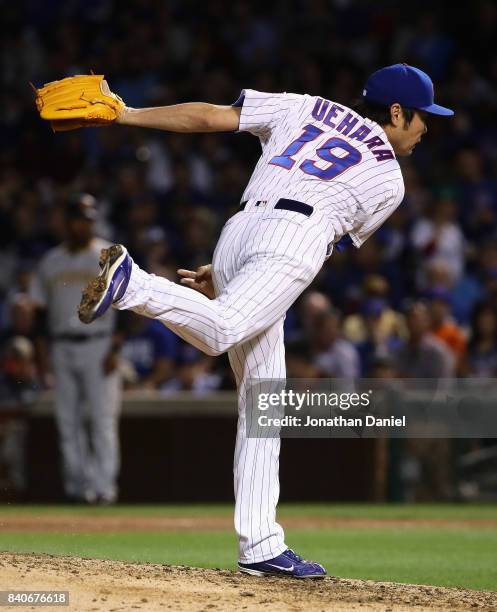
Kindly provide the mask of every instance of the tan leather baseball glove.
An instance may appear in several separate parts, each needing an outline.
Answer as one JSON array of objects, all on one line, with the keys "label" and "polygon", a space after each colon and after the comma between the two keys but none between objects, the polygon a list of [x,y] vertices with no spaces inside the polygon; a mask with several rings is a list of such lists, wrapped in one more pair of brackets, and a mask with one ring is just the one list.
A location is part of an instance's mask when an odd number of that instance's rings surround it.
[{"label": "tan leather baseball glove", "polygon": [[54,131],[64,131],[77,129],[83,127],[95,127],[108,125],[116,121],[120,111],[125,107],[123,100],[111,91],[103,75],[78,75],[47,83],[42,88],[36,89],[36,105],[41,118],[50,122]]}]

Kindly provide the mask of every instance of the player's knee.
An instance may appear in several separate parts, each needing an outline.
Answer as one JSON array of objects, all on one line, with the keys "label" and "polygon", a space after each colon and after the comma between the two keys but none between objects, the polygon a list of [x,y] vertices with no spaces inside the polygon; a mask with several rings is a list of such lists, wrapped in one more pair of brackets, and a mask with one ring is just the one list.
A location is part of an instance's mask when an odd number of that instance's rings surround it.
[{"label": "player's knee", "polygon": [[[235,346],[246,340],[248,333],[248,329],[245,321],[239,316],[234,317],[229,311],[223,311],[219,318],[220,321],[214,331],[213,336],[208,346],[202,350],[210,356],[218,356],[227,352]],[[232,319],[228,324],[227,319]]]},{"label": "player's knee", "polygon": [[223,354],[227,352],[235,346],[244,340],[244,336],[242,334],[236,335],[235,333],[231,333],[229,337],[225,335],[216,339],[208,348],[203,351],[210,356],[218,356]]}]

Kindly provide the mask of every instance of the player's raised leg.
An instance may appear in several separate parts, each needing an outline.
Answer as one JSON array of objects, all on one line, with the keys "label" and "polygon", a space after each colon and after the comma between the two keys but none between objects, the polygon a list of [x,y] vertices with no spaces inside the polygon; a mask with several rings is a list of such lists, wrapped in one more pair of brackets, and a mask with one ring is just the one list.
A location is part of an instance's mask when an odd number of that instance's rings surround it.
[{"label": "player's raised leg", "polygon": [[[222,234],[218,246],[229,242],[230,237],[242,244],[236,247],[246,249],[245,257],[231,261],[228,256],[222,265],[230,268],[232,274],[217,298],[212,300],[189,288],[145,272],[134,263],[122,245],[116,245],[104,251],[102,273],[85,288],[79,310],[80,319],[87,323],[102,315],[111,305],[118,309],[127,309],[162,322],[195,347],[210,355],[219,355],[259,334],[278,320],[310,283],[323,263],[326,251],[326,237],[316,223],[297,223],[280,219],[256,219],[244,216],[230,226],[230,231]],[[251,233],[255,234],[257,242],[247,250]],[[236,232],[236,225],[241,225],[241,232]],[[265,257],[265,264],[261,265],[261,255]],[[264,242],[264,228],[268,235]]]},{"label": "player's raised leg", "polygon": [[[110,256],[99,277],[91,282],[85,290],[79,309],[79,316],[82,321],[88,323],[100,316],[112,305],[118,309],[132,310],[139,314],[159,320],[195,347],[209,355],[218,355],[227,351],[237,344],[257,335],[285,313],[288,308],[308,284],[297,268],[288,263],[275,270],[269,267],[258,272],[256,263],[247,265],[232,282],[229,293],[223,293],[213,300],[189,288],[145,272],[132,261],[123,246],[115,244],[115,257]],[[271,287],[277,287],[280,294],[267,291]],[[127,269],[130,270],[129,281],[126,285]],[[122,258],[121,264],[115,263]]]}]

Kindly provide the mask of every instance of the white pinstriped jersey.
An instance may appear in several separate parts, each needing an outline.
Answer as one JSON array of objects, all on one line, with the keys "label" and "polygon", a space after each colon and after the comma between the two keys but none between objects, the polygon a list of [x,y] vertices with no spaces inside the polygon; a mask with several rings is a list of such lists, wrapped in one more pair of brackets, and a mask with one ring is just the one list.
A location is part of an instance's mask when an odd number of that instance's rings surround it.
[{"label": "white pinstriped jersey", "polygon": [[245,88],[235,105],[242,105],[239,130],[249,132],[259,137],[263,151],[242,197],[242,201],[252,199],[273,201],[278,198],[289,198],[309,204],[323,213],[332,224],[335,242],[348,233],[357,248],[392,214],[404,198],[404,183],[399,165],[384,130],[377,123],[359,115],[347,107],[315,96],[283,93],[265,93]]}]

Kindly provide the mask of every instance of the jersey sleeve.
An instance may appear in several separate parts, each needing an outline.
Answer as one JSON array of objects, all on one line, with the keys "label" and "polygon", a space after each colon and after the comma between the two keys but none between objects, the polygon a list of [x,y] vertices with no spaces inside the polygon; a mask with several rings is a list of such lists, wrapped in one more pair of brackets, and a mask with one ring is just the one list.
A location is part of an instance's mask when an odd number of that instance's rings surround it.
[{"label": "jersey sleeve", "polygon": [[350,232],[349,234],[355,247],[359,248],[370,236],[382,226],[385,221],[389,218],[402,202],[405,191],[402,179],[398,181],[388,181],[382,185],[382,192],[378,199],[373,212],[363,212],[365,219],[358,229]]},{"label": "jersey sleeve", "polygon": [[246,131],[263,139],[268,138],[277,122],[285,115],[291,106],[303,96],[293,94],[281,93],[267,93],[249,89],[244,89],[237,100],[232,106],[241,107],[239,130],[241,132]]}]

